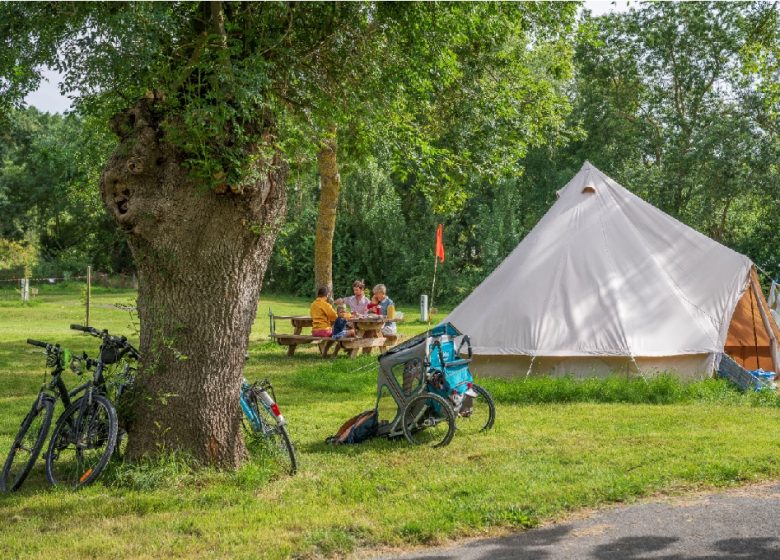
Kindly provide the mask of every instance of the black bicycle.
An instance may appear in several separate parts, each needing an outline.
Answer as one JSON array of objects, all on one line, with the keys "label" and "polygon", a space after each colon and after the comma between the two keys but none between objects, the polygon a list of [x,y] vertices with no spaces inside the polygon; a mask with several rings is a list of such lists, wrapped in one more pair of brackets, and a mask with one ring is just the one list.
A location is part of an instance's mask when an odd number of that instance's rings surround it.
[{"label": "black bicycle", "polygon": [[71,329],[82,331],[102,339],[98,359],[94,360],[84,356],[88,370],[94,366],[93,379],[70,393],[83,393],[77,400],[68,406],[58,420],[46,453],[46,475],[51,484],[76,488],[90,484],[102,473],[117,447],[119,428],[116,409],[108,397],[105,370],[106,366],[118,363],[126,357],[137,360],[140,353],[122,336],[111,336],[108,331],[71,324]]},{"label": "black bicycle", "polygon": [[47,367],[51,369],[51,380],[45,380],[31,409],[22,423],[4,464],[0,481],[0,490],[5,491],[15,491],[22,485],[35,464],[50,429],[56,401],[61,399],[66,408],[70,406],[73,393],[69,393],[62,379],[62,374],[68,364],[75,372],[80,373],[79,358],[74,360],[70,352],[59,345],[28,339],[26,343],[45,349]]}]

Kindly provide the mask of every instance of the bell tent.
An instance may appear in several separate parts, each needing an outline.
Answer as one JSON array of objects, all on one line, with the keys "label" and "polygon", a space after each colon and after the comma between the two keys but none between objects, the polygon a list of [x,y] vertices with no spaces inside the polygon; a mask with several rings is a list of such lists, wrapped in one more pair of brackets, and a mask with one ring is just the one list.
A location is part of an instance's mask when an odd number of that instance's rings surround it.
[{"label": "bell tent", "polygon": [[780,330],[770,313],[751,260],[705,236],[639,198],[587,162],[576,175],[558,194],[558,200],[508,257],[445,319],[470,336],[474,352],[473,370],[484,375],[520,376],[573,374],[580,377],[614,374],[633,375],[669,371],[690,379],[711,376],[724,350],[745,368],[777,371]]}]

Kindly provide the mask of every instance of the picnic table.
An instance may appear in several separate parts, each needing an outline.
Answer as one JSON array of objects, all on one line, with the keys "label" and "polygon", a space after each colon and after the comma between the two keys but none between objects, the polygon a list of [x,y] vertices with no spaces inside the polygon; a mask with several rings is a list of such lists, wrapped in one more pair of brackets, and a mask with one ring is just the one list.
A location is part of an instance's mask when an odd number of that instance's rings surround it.
[{"label": "picnic table", "polygon": [[[378,316],[357,317],[350,319],[356,332],[354,337],[345,337],[337,340],[330,337],[318,337],[301,333],[303,329],[312,327],[312,317],[303,315],[289,316],[275,316],[269,310],[270,326],[270,337],[275,339],[277,343],[288,347],[287,356],[293,356],[298,346],[317,343],[322,357],[327,357],[331,348],[335,346],[333,353],[334,357],[342,349],[346,351],[352,359],[356,358],[361,350],[366,354],[370,354],[373,348],[377,347],[382,348],[393,345],[397,340],[397,335],[383,335],[380,330],[389,321],[386,317]],[[276,320],[289,320],[293,328],[293,334],[275,332]],[[393,319],[396,323],[400,319]]]}]

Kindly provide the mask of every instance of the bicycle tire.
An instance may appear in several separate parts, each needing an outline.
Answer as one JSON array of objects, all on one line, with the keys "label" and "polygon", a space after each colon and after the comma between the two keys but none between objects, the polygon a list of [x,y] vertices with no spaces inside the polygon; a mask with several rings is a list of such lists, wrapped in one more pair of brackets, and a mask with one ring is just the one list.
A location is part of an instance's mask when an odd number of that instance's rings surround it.
[{"label": "bicycle tire", "polygon": [[478,397],[472,397],[466,396],[458,413],[456,422],[458,430],[467,433],[474,433],[483,432],[491,429],[495,421],[495,404],[491,394],[485,389],[479,385],[473,384],[472,389],[477,393]]},{"label": "bicycle tire", "polygon": [[[83,402],[90,396],[83,396],[75,402],[59,417],[46,454],[46,477],[52,485],[60,485],[75,489],[91,484],[102,473],[112,456],[117,443],[118,423],[116,412],[111,402],[104,395],[92,394],[90,403]],[[73,428],[78,427],[78,433],[73,436]],[[85,461],[85,451],[95,451],[89,454]]]},{"label": "bicycle tire", "polygon": [[[55,403],[51,398],[43,398],[37,400],[22,423],[4,464],[0,481],[0,490],[7,492],[18,490],[27,478],[39,456],[51,426]],[[28,452],[26,459],[19,453],[20,449]],[[36,434],[34,425],[36,421],[40,421]],[[26,438],[29,443],[27,447],[21,445]],[[31,435],[34,439],[26,437]],[[17,462],[17,458],[22,460]]]},{"label": "bicycle tire", "polygon": [[[443,447],[450,443],[455,433],[456,427],[454,410],[447,400],[435,393],[421,393],[410,400],[403,409],[401,421],[404,435],[409,442],[416,445],[426,445],[434,448]],[[439,426],[446,421],[446,432]]]},{"label": "bicycle tire", "polygon": [[290,460],[290,465],[288,470],[291,475],[296,473],[298,468],[296,451],[290,439],[286,426],[278,426],[279,434],[282,440],[282,443]]},{"label": "bicycle tire", "polygon": [[259,430],[255,429],[250,421],[245,420],[244,425],[254,437],[257,441],[261,438],[272,442],[274,454],[281,455],[286,472],[291,475],[297,473],[298,463],[295,448],[290,439],[286,426],[279,426],[275,417],[269,412],[256,395],[250,394],[249,401],[250,406],[260,422],[261,426]]}]

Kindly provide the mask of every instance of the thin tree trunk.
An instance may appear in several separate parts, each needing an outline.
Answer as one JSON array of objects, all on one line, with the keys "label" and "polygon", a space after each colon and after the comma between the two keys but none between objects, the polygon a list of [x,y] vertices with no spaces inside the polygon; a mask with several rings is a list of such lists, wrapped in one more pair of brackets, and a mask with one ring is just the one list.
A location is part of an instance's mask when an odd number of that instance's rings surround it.
[{"label": "thin tree trunk", "polygon": [[325,286],[333,290],[332,267],[333,241],[336,223],[338,203],[341,185],[337,162],[336,126],[330,128],[327,138],[322,141],[320,150],[317,155],[320,180],[321,185],[319,210],[315,236],[315,253],[314,257],[315,289]]},{"label": "thin tree trunk", "polygon": [[728,199],[725,203],[723,208],[721,214],[719,221],[714,225],[712,229],[711,236],[715,241],[723,242],[725,235],[727,226],[728,214],[732,200],[733,199]]},{"label": "thin tree trunk", "polygon": [[161,141],[160,127],[148,109],[148,102],[142,102],[128,114],[128,120],[114,128],[121,132],[121,143],[106,166],[101,181],[101,192],[108,211],[126,232],[138,271],[138,311],[141,324],[140,345],[143,360],[130,407],[128,456],[132,459],[172,451],[182,451],[205,463],[229,469],[238,466],[247,456],[242,436],[238,396],[250,328],[255,318],[259,290],[286,207],[284,190],[285,168],[281,161],[267,162],[258,182],[236,190],[222,184],[221,193],[193,183],[175,150]]}]

